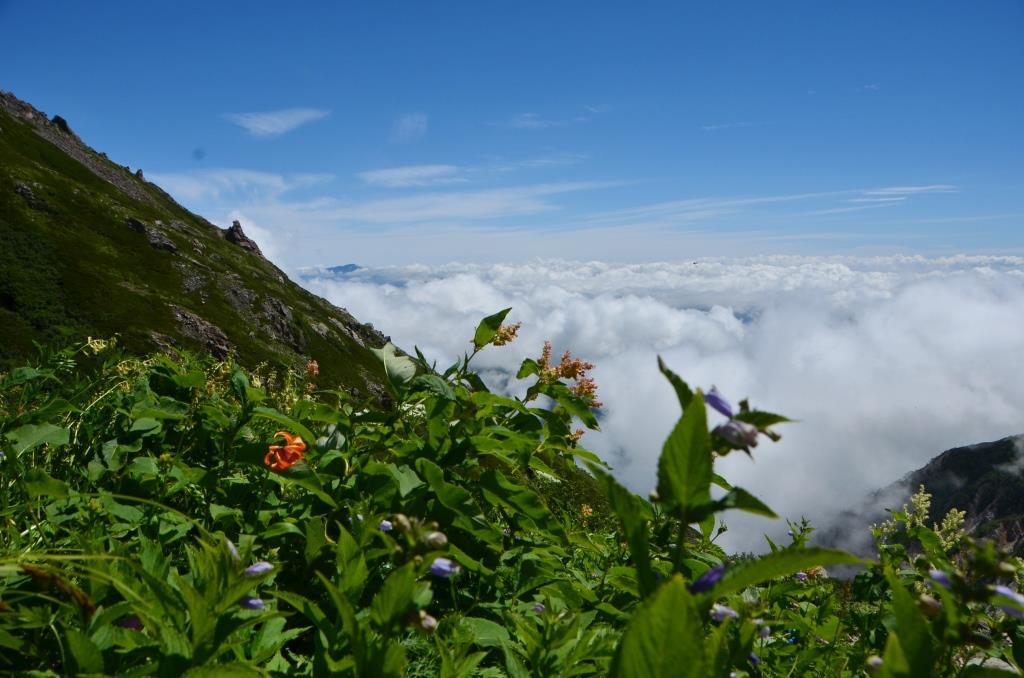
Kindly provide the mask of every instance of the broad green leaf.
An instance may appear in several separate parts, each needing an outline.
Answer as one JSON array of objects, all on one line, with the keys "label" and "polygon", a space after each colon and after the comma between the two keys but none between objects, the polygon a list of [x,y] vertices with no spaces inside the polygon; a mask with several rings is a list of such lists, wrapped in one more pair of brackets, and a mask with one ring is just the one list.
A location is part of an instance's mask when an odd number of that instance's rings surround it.
[{"label": "broad green leaf", "polygon": [[416,363],[408,357],[397,354],[397,348],[389,341],[385,346],[379,349],[371,349],[371,351],[381,362],[389,380],[395,387],[399,387],[412,380],[416,372]]},{"label": "broad green leaf", "polygon": [[677,574],[634,612],[633,616],[623,635],[612,664],[610,675],[616,678],[702,678],[706,676],[705,667],[703,621],[693,598],[688,592],[681,576]]},{"label": "broad green leaf", "polygon": [[465,617],[460,620],[461,624],[469,628],[475,644],[484,647],[500,647],[510,642],[510,636],[505,627],[491,620],[477,617]]},{"label": "broad green leaf", "polygon": [[679,377],[676,373],[669,369],[661,357],[659,355],[658,360],[658,368],[669,381],[676,393],[682,410],[685,411],[689,406],[694,394],[686,382]]},{"label": "broad green leaf", "polygon": [[424,458],[420,458],[416,463],[418,469],[433,490],[441,504],[454,511],[470,517],[480,514],[472,499],[472,495],[462,487],[448,482],[444,479],[444,473],[438,465]]},{"label": "broad green leaf", "polygon": [[478,350],[489,344],[494,338],[498,330],[505,318],[511,310],[511,308],[507,308],[485,318],[479,323],[474,335],[474,347]]},{"label": "broad green leaf", "polygon": [[15,456],[19,456],[25,452],[43,444],[58,446],[68,444],[70,430],[48,423],[42,424],[30,424],[22,426],[4,434],[12,444]]},{"label": "broad green leaf", "polygon": [[892,604],[895,621],[894,631],[898,635],[903,653],[910,667],[910,675],[916,678],[928,678],[932,673],[934,666],[934,639],[931,634],[927,620],[916,604],[915,600],[892,571],[887,569],[886,574],[892,593]]},{"label": "broad green leaf", "polygon": [[300,527],[293,523],[281,521],[273,524],[263,531],[261,535],[264,539],[268,539],[287,534],[292,534],[305,537],[305,534]]},{"label": "broad green leaf", "polygon": [[456,396],[450,385],[438,375],[431,374],[427,374],[416,377],[412,385],[415,388],[427,391],[434,395],[446,400],[455,400]]},{"label": "broad green leaf", "polygon": [[77,668],[76,674],[102,674],[104,670],[104,663],[102,654],[97,646],[88,636],[74,628],[68,628],[66,634],[67,646]]},{"label": "broad green leaf", "polygon": [[737,509],[775,519],[779,517],[768,506],[742,488],[733,487],[723,498],[717,501],[718,510]]},{"label": "broad green leaf", "polygon": [[670,508],[682,508],[684,512],[689,507],[710,502],[710,487],[712,476],[712,454],[706,420],[706,413],[702,397],[699,393],[694,395],[691,403],[666,440],[658,465],[658,492],[660,501]]},{"label": "broad green leaf", "polygon": [[648,533],[648,523],[652,516],[651,508],[645,501],[621,485],[610,475],[595,464],[587,464],[602,488],[613,510],[621,522],[634,563],[637,568],[638,582],[642,597],[647,595],[655,588],[655,580],[650,564]]},{"label": "broad green leaf", "polygon": [[24,483],[29,496],[34,497],[46,496],[52,498],[66,498],[69,493],[67,484],[62,481],[52,477],[40,468],[32,468],[27,471],[24,476]]},{"label": "broad green leaf", "polygon": [[[314,444],[317,438],[308,428],[286,415],[272,408],[262,407],[255,407],[253,410],[253,417],[268,419],[284,426],[290,433],[299,435],[308,446]],[[278,441],[268,441],[268,444],[277,444]]]},{"label": "broad green leaf", "polygon": [[415,580],[415,573],[410,563],[390,574],[373,600],[371,606],[371,617],[380,630],[386,630],[408,612],[413,605],[413,596]]},{"label": "broad green leaf", "polygon": [[843,551],[818,548],[784,549],[752,560],[742,562],[728,569],[722,580],[715,586],[714,593],[716,597],[721,597],[768,580],[788,575],[809,567],[845,564],[863,564],[865,560]]},{"label": "broad green leaf", "polygon": [[389,463],[386,468],[398,485],[400,496],[404,498],[411,492],[424,484],[415,471],[408,466],[404,464],[400,467],[393,463]]}]

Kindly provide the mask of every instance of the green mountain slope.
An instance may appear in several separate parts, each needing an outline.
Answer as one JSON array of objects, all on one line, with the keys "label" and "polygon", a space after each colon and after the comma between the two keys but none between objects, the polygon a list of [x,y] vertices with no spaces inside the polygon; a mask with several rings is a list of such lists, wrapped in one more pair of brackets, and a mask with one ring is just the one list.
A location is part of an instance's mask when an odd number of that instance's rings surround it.
[{"label": "green mountain slope", "polygon": [[157,186],[85,145],[59,115],[51,118],[11,95],[0,91],[0,289],[0,365],[34,351],[33,341],[50,341],[65,326],[85,335],[107,337],[119,333],[121,343],[135,353],[176,346],[209,351],[220,358],[232,352],[242,364],[298,365],[311,358],[320,362],[322,384],[336,384],[362,391],[375,391],[382,375],[368,348],[384,345],[385,338],[344,311],[298,287],[264,257],[238,226],[223,230],[183,208]]}]

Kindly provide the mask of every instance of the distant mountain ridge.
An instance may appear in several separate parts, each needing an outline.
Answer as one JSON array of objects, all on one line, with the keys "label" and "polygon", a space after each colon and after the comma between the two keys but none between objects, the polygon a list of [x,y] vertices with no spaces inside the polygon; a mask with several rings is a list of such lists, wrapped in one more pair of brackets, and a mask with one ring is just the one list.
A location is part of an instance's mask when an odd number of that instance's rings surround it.
[{"label": "distant mountain ridge", "polygon": [[61,115],[49,116],[11,94],[0,90],[0,249],[0,367],[34,352],[33,341],[52,341],[60,327],[68,327],[84,335],[104,337],[119,334],[124,345],[135,353],[178,346],[207,351],[220,358],[231,353],[249,367],[262,363],[295,367],[312,358],[319,362],[323,383],[376,393],[384,376],[370,350],[386,343],[382,334],[296,284],[266,259],[238,222],[223,230],[181,206],[142,173],[117,164],[84,143]]},{"label": "distant mountain ridge", "polygon": [[997,544],[1018,554],[1024,554],[1024,434],[994,441],[950,449],[933,458],[929,463],[889,486],[871,494],[860,507],[842,512],[832,524],[820,531],[816,541],[826,545],[843,546],[862,553],[870,552],[871,542],[867,529],[870,525],[885,520],[888,516],[886,509],[898,510],[922,484],[932,496],[929,520],[938,524],[952,507],[966,512],[965,529],[975,537],[994,539]]}]

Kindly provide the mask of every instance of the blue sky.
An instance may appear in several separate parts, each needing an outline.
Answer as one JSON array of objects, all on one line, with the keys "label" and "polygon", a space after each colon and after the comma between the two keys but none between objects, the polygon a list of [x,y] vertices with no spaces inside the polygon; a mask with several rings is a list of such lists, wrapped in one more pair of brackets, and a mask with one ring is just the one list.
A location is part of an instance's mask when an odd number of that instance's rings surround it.
[{"label": "blue sky", "polygon": [[270,2],[21,3],[0,1],[0,85],[50,114],[62,114],[89,144],[154,179],[194,210],[223,225],[237,217],[286,268],[320,264],[514,260],[540,256],[646,261],[736,254],[1019,253],[1024,251],[1024,3],[1007,0],[980,2],[810,2],[304,3],[301,10]]}]

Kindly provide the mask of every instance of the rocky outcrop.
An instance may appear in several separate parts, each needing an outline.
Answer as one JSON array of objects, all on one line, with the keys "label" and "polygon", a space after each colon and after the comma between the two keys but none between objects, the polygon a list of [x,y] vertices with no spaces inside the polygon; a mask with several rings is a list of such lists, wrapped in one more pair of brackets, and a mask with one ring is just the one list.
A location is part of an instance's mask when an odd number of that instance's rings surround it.
[{"label": "rocky outcrop", "polygon": [[235,220],[230,228],[223,230],[223,236],[227,241],[232,243],[263,258],[263,255],[257,244],[245,234],[239,221]]},{"label": "rocky outcrop", "polygon": [[41,198],[36,195],[31,187],[24,183],[20,183],[15,186],[14,191],[26,201],[30,208],[39,211],[51,211],[48,204]]},{"label": "rocky outcrop", "polygon": [[139,201],[154,205],[158,204],[154,198],[128,169],[112,163],[103,155],[97,153],[90,148],[73,132],[68,123],[63,117],[56,115],[50,120],[46,114],[9,93],[0,91],[0,107],[11,115],[32,125],[38,134],[89,169],[92,173],[110,183],[123,193]]},{"label": "rocky outcrop", "polygon": [[301,331],[297,328],[292,310],[279,299],[268,296],[263,301],[262,308],[263,328],[272,338],[283,343],[300,352],[305,351],[306,343]]},{"label": "rocky outcrop", "polygon": [[171,309],[179,328],[183,334],[200,343],[210,354],[219,359],[223,359],[228,356],[232,347],[225,333],[219,328],[197,315],[179,306],[172,306]]},{"label": "rocky outcrop", "polygon": [[126,224],[128,228],[140,234],[145,235],[151,247],[161,250],[173,253],[178,251],[177,246],[165,235],[157,228],[149,225],[142,221],[133,217],[126,218]]}]

